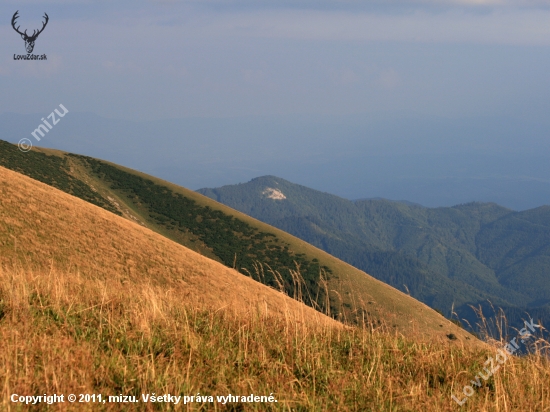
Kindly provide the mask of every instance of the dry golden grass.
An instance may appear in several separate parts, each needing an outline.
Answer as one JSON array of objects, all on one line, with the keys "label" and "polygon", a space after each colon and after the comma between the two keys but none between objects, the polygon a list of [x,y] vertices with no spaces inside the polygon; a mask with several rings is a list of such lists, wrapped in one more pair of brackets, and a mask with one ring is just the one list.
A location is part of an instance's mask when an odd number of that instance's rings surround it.
[{"label": "dry golden grass", "polygon": [[[121,284],[143,278],[159,283],[179,283],[179,293],[187,299],[201,299],[217,308],[227,305],[246,307],[252,304],[274,312],[288,310],[296,315],[322,319],[326,318],[270,289],[133,222],[119,217],[51,187],[4,168],[0,167],[0,235],[0,260],[0,264],[16,264],[26,268],[53,268],[57,270],[79,271],[84,274],[119,279]],[[339,278],[328,283],[327,288],[335,300],[348,305],[352,308],[358,308],[365,312],[368,322],[384,322],[397,331],[418,340],[439,340],[455,346],[480,344],[472,336],[420,302],[307,244],[282,232],[286,241],[295,242],[299,251],[320,257],[321,262],[332,257],[331,267],[335,268]],[[211,202],[203,196],[172,185],[169,187],[192,197],[199,196]],[[278,231],[260,222],[256,222],[264,230]],[[448,334],[456,336],[457,340],[448,340]]]},{"label": "dry golden grass", "polygon": [[66,271],[109,281],[110,287],[124,291],[128,285],[145,282],[153,286],[168,288],[181,299],[193,303],[204,303],[216,309],[226,307],[236,310],[255,308],[268,313],[289,315],[311,322],[324,322],[338,324],[316,311],[221,264],[192,251],[154,232],[69,195],[16,173],[0,167],[0,265],[41,271],[48,270],[59,272]]},{"label": "dry golden grass", "polygon": [[[451,399],[482,370],[484,361],[496,351],[486,346],[432,339],[429,343],[409,334],[405,337],[392,328],[391,319],[377,327],[346,327],[285,296],[142,227],[35,181],[0,167],[0,410],[47,410],[46,405],[22,407],[9,401],[11,395],[71,394],[137,395],[148,393],[180,395],[265,395],[274,394],[277,404],[238,404],[194,403],[170,407],[179,410],[414,411],[479,411],[550,410],[550,365],[545,357],[511,358],[461,408]],[[169,410],[167,404],[63,404],[49,410]]]},{"label": "dry golden grass", "polygon": [[[236,404],[194,403],[173,406],[174,410],[204,410],[389,411],[520,411],[550,411],[550,362],[541,357],[511,358],[460,408],[452,399],[481,369],[488,356],[494,356],[494,350],[459,348],[440,343],[426,344],[402,337],[383,328],[341,328],[299,321],[294,317],[268,316],[254,308],[246,312],[223,309],[216,311],[182,300],[171,286],[154,285],[144,280],[129,283],[122,289],[115,280],[62,271],[37,272],[4,268],[0,272],[0,410],[26,410],[9,401],[12,393],[27,395],[85,393],[107,396],[120,394],[140,396],[144,393],[183,395],[274,394],[278,404]],[[167,405],[137,404],[68,404],[57,404],[53,410],[168,410]],[[45,410],[44,404],[32,410]]]}]

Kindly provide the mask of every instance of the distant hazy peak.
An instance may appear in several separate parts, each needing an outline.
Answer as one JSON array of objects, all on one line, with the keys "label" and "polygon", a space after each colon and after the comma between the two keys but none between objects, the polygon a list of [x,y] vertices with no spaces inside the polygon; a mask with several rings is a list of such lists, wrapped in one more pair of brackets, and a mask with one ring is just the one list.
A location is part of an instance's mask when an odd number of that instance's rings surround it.
[{"label": "distant hazy peak", "polygon": [[286,199],[286,196],[278,189],[268,187],[261,193],[264,195],[268,198],[276,200],[282,200]]}]

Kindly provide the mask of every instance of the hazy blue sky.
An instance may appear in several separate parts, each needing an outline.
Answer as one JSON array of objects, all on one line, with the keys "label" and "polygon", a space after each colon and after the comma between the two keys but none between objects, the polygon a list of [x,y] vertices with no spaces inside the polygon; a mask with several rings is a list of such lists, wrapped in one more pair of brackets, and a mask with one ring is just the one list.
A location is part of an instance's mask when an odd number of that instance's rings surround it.
[{"label": "hazy blue sky", "polygon": [[[447,116],[511,113],[543,115],[548,110],[550,54],[550,1],[332,1],[328,0],[280,1],[138,1],[8,1],[1,4],[0,69],[3,96],[0,111],[42,112],[61,102],[77,111],[89,111],[103,116],[138,120],[196,116],[206,117],[308,113],[337,114],[408,111]],[[38,28],[44,11],[50,15],[49,27],[37,39],[35,53],[46,53],[49,61],[30,63],[13,60],[13,53],[23,53],[23,42],[10,26],[11,16],[19,8],[21,27]]]},{"label": "hazy blue sky", "polygon": [[[374,187],[366,170],[346,160],[346,154],[385,165],[402,160],[383,158],[392,154],[453,155],[493,155],[490,167],[472,174],[471,178],[506,178],[505,165],[514,164],[517,151],[538,156],[538,164],[544,164],[549,155],[550,67],[550,1],[476,0],[377,1],[313,0],[280,1],[228,0],[37,1],[3,0],[0,6],[0,113],[47,115],[62,102],[72,113],[90,112],[103,117],[134,121],[191,118],[224,118],[255,119],[269,117],[270,128],[281,118],[292,119],[292,137],[269,134],[270,144],[299,142],[301,126],[304,137],[300,150],[316,153],[316,132],[319,139],[319,158],[331,162],[338,173],[321,180],[321,169],[299,169],[299,160],[281,157],[281,163],[295,162],[282,168],[254,166],[248,174],[232,175],[223,168],[242,167],[242,159],[212,165],[221,179],[201,180],[176,174],[178,163],[150,164],[138,157],[124,160],[132,166],[153,171],[172,167],[173,180],[193,187],[219,185],[270,173],[349,197],[385,196],[408,197],[421,203],[424,191],[383,193],[384,183]],[[48,55],[47,62],[13,61],[13,54],[24,54],[24,43],[10,25],[11,16],[18,9],[21,28],[39,28],[44,11],[50,15],[49,25],[37,40],[34,53]],[[446,161],[428,162],[425,158],[411,156],[407,170],[401,163],[393,174],[401,176],[436,176],[457,177]],[[224,143],[236,152],[252,147],[265,148],[255,126],[240,136],[235,128]],[[191,140],[202,137],[176,128],[172,152],[185,151]],[[514,178],[546,180],[550,169],[540,165],[536,174],[520,167]],[[314,129],[318,118],[335,118],[331,133]],[[338,191],[336,176],[348,177],[354,189]],[[132,143],[132,136],[122,132],[113,138],[117,147]],[[480,192],[429,203],[477,200]],[[510,128],[495,124],[487,126],[487,120],[508,124]],[[522,157],[520,161],[526,166],[532,161]],[[333,162],[342,158],[343,168]],[[108,158],[109,142],[103,147]]]}]

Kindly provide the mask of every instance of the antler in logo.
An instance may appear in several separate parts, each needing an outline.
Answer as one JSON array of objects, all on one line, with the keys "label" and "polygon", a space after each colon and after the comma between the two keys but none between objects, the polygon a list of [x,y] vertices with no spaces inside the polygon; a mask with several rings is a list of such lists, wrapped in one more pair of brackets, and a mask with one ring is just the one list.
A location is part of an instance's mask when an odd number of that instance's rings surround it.
[{"label": "antler in logo", "polygon": [[38,31],[34,30],[31,36],[27,35],[27,29],[24,33],[19,30],[20,25],[16,28],[15,24],[18,17],[18,10],[17,12],[13,15],[12,22],[12,26],[17,33],[19,33],[25,42],[25,46],[28,54],[32,53],[34,48],[35,42],[40,33],[42,32],[48,23],[49,19],[48,15],[45,12],[45,21],[42,28]]}]

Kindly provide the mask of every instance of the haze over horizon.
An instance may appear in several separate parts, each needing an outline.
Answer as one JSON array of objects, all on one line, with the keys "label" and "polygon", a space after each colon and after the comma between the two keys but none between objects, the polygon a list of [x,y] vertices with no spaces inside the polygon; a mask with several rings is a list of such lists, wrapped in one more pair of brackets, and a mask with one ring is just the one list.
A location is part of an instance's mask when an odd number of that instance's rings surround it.
[{"label": "haze over horizon", "polygon": [[[550,1],[417,1],[367,2],[327,0],[322,2],[212,1],[9,1],[1,2],[0,73],[3,95],[0,101],[0,127],[1,137],[14,143],[29,135],[46,116],[61,103],[71,112],[37,144],[111,160],[194,189],[232,184],[269,174],[347,198],[382,197],[408,200],[428,206],[445,206],[472,201],[492,201],[517,210],[550,204],[549,154],[550,38]],[[24,53],[24,43],[11,26],[11,18],[18,9],[22,28],[38,28],[45,11],[51,19],[37,40],[34,53],[48,55],[48,61],[14,61],[12,55]]]}]

